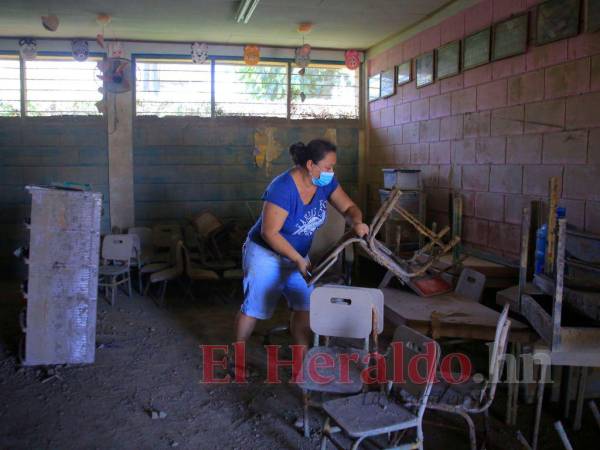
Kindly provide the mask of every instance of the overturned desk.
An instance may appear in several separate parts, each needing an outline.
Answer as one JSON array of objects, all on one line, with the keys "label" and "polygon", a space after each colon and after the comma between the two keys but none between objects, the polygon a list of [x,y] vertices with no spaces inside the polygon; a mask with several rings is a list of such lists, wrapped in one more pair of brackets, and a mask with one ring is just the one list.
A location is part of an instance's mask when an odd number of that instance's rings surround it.
[{"label": "overturned desk", "polygon": [[[383,288],[385,313],[385,319],[396,325],[404,324],[420,332],[436,338],[445,337],[451,338],[474,339],[490,341],[494,340],[496,327],[500,314],[494,310],[479,303],[462,298],[453,293],[449,293],[427,298],[419,297],[411,291],[391,288]],[[508,337],[511,342],[532,343],[537,340],[537,336],[527,325],[511,318],[512,327]]]}]

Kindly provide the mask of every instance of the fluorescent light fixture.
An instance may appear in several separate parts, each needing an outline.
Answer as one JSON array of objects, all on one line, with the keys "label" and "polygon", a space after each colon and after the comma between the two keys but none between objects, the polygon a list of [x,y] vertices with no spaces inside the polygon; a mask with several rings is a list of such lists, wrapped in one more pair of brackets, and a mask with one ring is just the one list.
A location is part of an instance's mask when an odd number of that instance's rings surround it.
[{"label": "fluorescent light fixture", "polygon": [[237,23],[242,23],[247,24],[250,19],[260,0],[241,0],[238,10],[236,14],[235,19]]}]

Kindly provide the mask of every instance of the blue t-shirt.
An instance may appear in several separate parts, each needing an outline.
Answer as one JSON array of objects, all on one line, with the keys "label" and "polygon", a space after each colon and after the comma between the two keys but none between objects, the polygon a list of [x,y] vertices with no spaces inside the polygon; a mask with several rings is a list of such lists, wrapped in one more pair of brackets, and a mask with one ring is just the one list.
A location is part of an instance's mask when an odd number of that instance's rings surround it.
[{"label": "blue t-shirt", "polygon": [[[307,255],[312,243],[314,233],[327,220],[327,204],[330,197],[339,184],[335,177],[327,186],[317,188],[315,193],[309,204],[304,204],[289,169],[273,179],[262,196],[262,200],[272,203],[286,210],[288,214],[280,233],[303,257]],[[270,249],[270,247],[261,236],[262,216],[254,225],[249,232],[249,239],[258,244]]]}]

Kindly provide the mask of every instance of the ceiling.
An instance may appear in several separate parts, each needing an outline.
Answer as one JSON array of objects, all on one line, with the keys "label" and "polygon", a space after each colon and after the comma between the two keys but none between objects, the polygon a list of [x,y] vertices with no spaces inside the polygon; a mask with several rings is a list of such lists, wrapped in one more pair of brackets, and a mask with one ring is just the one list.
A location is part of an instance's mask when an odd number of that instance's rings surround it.
[{"label": "ceiling", "polygon": [[[302,36],[295,31],[299,22],[313,22],[314,28],[305,38],[313,47],[367,49],[389,36],[415,24],[446,4],[450,0],[261,0],[248,24],[237,24],[233,18],[240,1],[226,0],[4,0],[0,2],[0,37],[15,37],[94,38],[100,29],[95,20],[97,13],[109,13],[113,18],[105,37],[126,40],[179,41],[204,41],[214,43],[277,45],[282,46],[296,46],[302,42]],[[56,32],[48,32],[41,26],[40,15],[55,14],[60,18],[60,26]]]}]

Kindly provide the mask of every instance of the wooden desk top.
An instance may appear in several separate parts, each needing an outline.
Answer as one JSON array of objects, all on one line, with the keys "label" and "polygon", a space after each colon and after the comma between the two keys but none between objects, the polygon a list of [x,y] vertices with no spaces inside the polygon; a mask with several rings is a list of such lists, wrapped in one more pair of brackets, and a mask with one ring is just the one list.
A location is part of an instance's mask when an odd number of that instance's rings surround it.
[{"label": "wooden desk top", "polygon": [[[495,336],[495,330],[499,316],[498,312],[479,303],[467,300],[453,293],[444,294],[427,298],[420,297],[409,291],[391,288],[384,288],[385,318],[395,325],[405,324],[423,333],[437,337],[443,337],[477,339],[493,341]],[[514,319],[510,319],[512,324],[508,340],[516,342],[533,342],[537,340],[537,334],[526,325]]]}]

